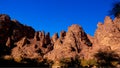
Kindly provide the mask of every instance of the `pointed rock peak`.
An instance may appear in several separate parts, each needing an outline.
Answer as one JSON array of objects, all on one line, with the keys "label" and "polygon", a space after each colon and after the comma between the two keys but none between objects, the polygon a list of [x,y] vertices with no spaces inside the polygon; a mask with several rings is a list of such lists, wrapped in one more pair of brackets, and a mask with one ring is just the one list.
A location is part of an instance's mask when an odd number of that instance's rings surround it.
[{"label": "pointed rock peak", "polygon": [[65,32],[64,30],[60,32],[60,38],[64,38],[66,35],[66,30]]},{"label": "pointed rock peak", "polygon": [[45,37],[48,38],[50,38],[50,34],[51,33],[47,32]]},{"label": "pointed rock peak", "polygon": [[43,31],[42,30],[41,35],[45,36],[45,32]]},{"label": "pointed rock peak", "polygon": [[113,23],[112,19],[108,16],[106,16],[104,20],[104,24],[108,24]]},{"label": "pointed rock peak", "polygon": [[52,37],[52,41],[55,42],[57,42],[55,41],[59,38],[58,33],[55,33]]},{"label": "pointed rock peak", "polygon": [[40,32],[38,31],[39,32],[35,32],[34,37],[35,40],[40,41],[40,35],[39,37]]},{"label": "pointed rock peak", "polygon": [[79,32],[83,31],[82,27],[76,24],[74,24],[68,28],[68,32],[72,32],[71,31],[76,33]]},{"label": "pointed rock peak", "polygon": [[97,27],[101,27],[99,26],[104,25],[100,22],[98,22]]},{"label": "pointed rock peak", "polygon": [[59,38],[58,33],[56,33],[51,37],[54,38]]}]

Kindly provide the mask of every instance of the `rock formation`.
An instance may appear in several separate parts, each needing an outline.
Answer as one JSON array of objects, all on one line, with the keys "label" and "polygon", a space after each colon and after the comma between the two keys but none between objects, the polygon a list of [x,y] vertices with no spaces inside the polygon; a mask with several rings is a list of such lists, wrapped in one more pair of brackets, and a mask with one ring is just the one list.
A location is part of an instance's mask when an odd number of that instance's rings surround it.
[{"label": "rock formation", "polygon": [[96,58],[94,56],[95,52],[96,54],[100,49],[102,50],[106,49],[116,51],[120,56],[120,47],[119,49],[120,43],[120,18],[115,18],[114,20],[110,19],[111,18],[107,16],[104,21],[104,23],[98,23],[96,31],[94,37],[91,36],[85,33],[81,26],[74,24],[69,27],[67,32],[65,31],[61,31],[60,33],[60,38],[56,32],[51,38],[50,36],[50,32],[46,33],[43,31],[35,31],[32,27],[28,26],[22,24],[16,20],[11,20],[11,19],[8,15],[4,14],[0,14],[0,56],[10,56],[17,62],[26,62],[28,58],[29,59],[31,60],[33,59],[39,62],[43,61],[44,59],[51,60],[56,62],[61,60],[62,59],[67,58],[71,58],[75,59],[76,57],[80,59],[85,59],[87,60]]},{"label": "rock formation", "polygon": [[98,23],[97,27],[98,25],[98,27],[95,33],[94,39],[93,46],[92,46],[94,51],[100,49],[101,48],[102,49],[106,49],[108,47],[112,50],[117,51],[115,52],[120,52],[119,45],[120,47],[120,18],[116,18],[113,20],[109,18],[111,17],[107,16],[106,15],[104,22],[105,23]]},{"label": "rock formation", "polygon": [[89,47],[90,45],[91,47],[91,43],[87,37],[86,33],[83,31],[82,27],[79,27],[81,26],[74,24],[76,25],[73,25],[68,28],[68,32],[64,33],[66,32],[62,31],[59,39],[56,39],[58,40],[54,43],[54,47],[53,50],[46,54],[44,57],[51,60],[60,60],[64,58],[74,58],[82,51],[80,50],[84,50],[84,49]]}]

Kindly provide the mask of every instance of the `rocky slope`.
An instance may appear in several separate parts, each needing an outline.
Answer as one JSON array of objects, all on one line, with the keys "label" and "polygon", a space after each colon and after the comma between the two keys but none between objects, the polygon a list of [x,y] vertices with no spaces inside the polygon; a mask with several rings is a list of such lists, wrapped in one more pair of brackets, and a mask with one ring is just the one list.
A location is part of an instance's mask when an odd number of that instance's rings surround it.
[{"label": "rocky slope", "polygon": [[85,59],[87,60],[95,58],[94,55],[96,53],[101,49],[106,50],[112,50],[116,51],[116,53],[120,55],[120,47],[119,49],[120,43],[120,18],[115,18],[114,20],[110,19],[111,18],[107,16],[104,21],[104,23],[98,23],[98,27],[96,30],[94,37],[91,36],[85,33],[81,26],[74,24],[69,27],[67,32],[63,31],[60,32],[60,38],[56,32],[52,37],[50,37],[50,33],[46,33],[43,31],[35,31],[32,27],[24,25],[20,23],[16,20],[11,20],[9,16],[5,14],[0,14],[0,56],[4,58],[4,59],[8,58],[7,59],[11,58],[15,60],[17,62],[23,62],[23,63],[27,62],[27,59],[33,59],[39,62],[43,61],[45,59],[55,61],[59,61],[64,58],[70,58],[75,59],[76,57],[80,59]]}]

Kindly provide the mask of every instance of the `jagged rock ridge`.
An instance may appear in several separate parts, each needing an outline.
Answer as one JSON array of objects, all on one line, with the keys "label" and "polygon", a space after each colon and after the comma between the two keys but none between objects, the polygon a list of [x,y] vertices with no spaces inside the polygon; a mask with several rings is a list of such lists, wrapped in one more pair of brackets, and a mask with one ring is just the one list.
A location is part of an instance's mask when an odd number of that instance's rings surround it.
[{"label": "jagged rock ridge", "polygon": [[73,58],[73,59],[77,57],[81,59],[91,59],[95,58],[94,55],[99,49],[104,49],[113,50],[117,52],[120,56],[120,47],[119,49],[120,43],[120,18],[115,18],[114,20],[110,19],[111,18],[107,16],[104,21],[104,23],[98,23],[98,28],[96,29],[95,36],[93,37],[85,33],[81,26],[75,24],[69,27],[67,32],[65,31],[61,31],[60,33],[60,38],[56,32],[53,36],[54,37],[50,37],[50,32],[46,33],[43,31],[35,31],[32,27],[21,24],[16,20],[11,20],[9,16],[5,14],[0,14],[0,55],[3,56],[9,55],[12,58],[17,62],[21,62],[23,59],[24,57],[24,61],[25,63],[25,59],[34,59],[38,61],[36,62],[40,62],[44,60],[45,59],[56,61],[59,61],[64,58]]}]

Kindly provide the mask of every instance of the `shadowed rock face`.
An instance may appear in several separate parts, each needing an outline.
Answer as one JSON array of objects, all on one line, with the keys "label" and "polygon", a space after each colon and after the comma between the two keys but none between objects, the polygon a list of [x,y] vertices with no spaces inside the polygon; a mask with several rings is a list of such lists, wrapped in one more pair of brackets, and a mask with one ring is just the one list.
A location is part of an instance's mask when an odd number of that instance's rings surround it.
[{"label": "shadowed rock face", "polygon": [[[22,39],[23,37],[32,38],[34,37],[35,31],[32,27],[26,26],[21,24],[16,20],[11,20],[9,16],[4,14],[0,14],[0,46],[1,50],[0,48],[1,52],[6,51],[8,51],[8,50],[11,51],[11,49],[15,46],[14,43],[15,43]],[[10,48],[7,50],[6,49],[6,48]]]},{"label": "shadowed rock face", "polygon": [[11,20],[9,16],[4,14],[0,14],[0,55],[3,56],[8,55],[12,57],[16,62],[25,62],[25,59],[33,59],[39,62],[43,61],[43,59],[53,60],[54,61],[58,61],[64,58],[75,58],[76,56],[81,59],[91,59],[95,58],[94,55],[99,49],[103,49],[115,50],[118,54],[120,51],[119,47],[120,45],[120,18],[115,18],[114,20],[110,19],[111,18],[107,16],[104,21],[104,23],[98,23],[98,28],[96,29],[95,36],[93,37],[89,35],[86,34],[82,28],[82,27],[76,24],[74,24],[69,27],[67,32],[63,31],[60,32],[60,38],[56,32],[51,39],[50,34],[50,32],[46,33],[43,31],[35,31],[32,27],[28,26],[22,24],[16,20]]},{"label": "shadowed rock face", "polygon": [[8,37],[9,36],[11,35],[9,35],[10,31],[9,33],[10,29],[9,29],[11,24],[10,23],[10,17],[7,15],[0,15],[0,44],[4,44],[6,41]]},{"label": "shadowed rock face", "polygon": [[1,14],[0,17],[0,41],[4,41],[4,42],[0,42],[2,45],[2,43],[6,42],[6,41],[9,36],[11,40],[15,41],[19,41],[22,37],[26,36],[28,38],[33,38],[34,36],[35,31],[32,27],[26,26],[25,26],[21,24],[17,21],[15,20],[11,20],[9,16],[4,14]]}]

